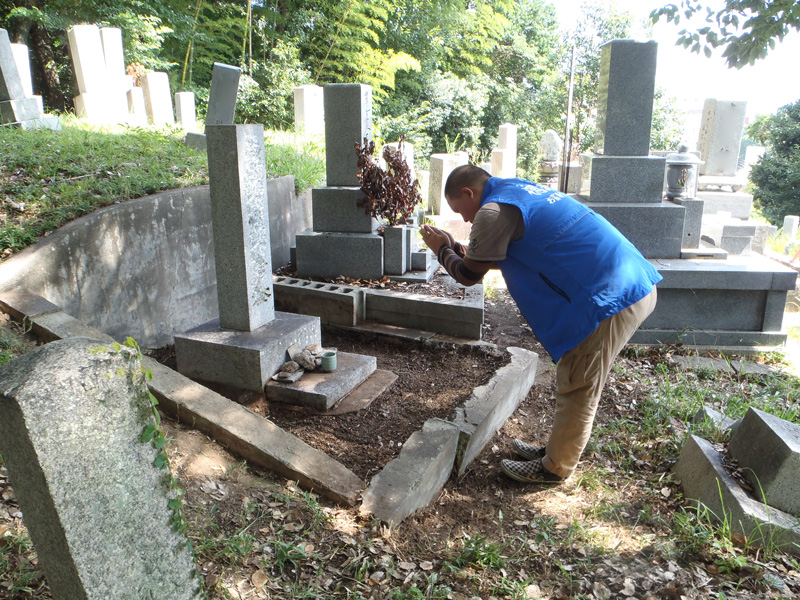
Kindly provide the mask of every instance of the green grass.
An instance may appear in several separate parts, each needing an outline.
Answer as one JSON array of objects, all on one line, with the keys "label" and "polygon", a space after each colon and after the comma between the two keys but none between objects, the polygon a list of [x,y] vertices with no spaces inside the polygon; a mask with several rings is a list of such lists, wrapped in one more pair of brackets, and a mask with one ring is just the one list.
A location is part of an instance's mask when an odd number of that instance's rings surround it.
[{"label": "green grass", "polygon": [[[105,206],[165,190],[208,184],[207,155],[182,145],[183,132],[179,129],[129,128],[125,127],[99,128],[68,118],[62,118],[62,131],[0,128],[0,252],[20,250],[69,221]],[[303,190],[318,184],[324,179],[323,147],[320,141],[285,133],[267,132],[265,143],[268,177],[294,175],[296,188]]]}]

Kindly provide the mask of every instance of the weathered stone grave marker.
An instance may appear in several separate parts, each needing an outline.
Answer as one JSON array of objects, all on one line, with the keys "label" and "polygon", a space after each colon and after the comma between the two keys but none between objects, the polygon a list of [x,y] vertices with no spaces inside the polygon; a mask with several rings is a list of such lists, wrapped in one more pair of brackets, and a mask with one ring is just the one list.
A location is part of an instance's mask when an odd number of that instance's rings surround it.
[{"label": "weathered stone grave marker", "polygon": [[[239,81],[241,74],[240,68],[215,62],[212,69],[212,76],[205,125],[233,125]],[[199,151],[206,150],[207,146],[206,133],[188,132],[185,139],[185,144]]]},{"label": "weathered stone grave marker", "polygon": [[58,118],[52,115],[46,115],[42,113],[42,101],[40,96],[27,96],[8,35],[6,29],[0,29],[0,124],[13,124],[24,129],[43,128],[60,129]]},{"label": "weathered stone grave marker", "polygon": [[303,131],[309,134],[316,135],[323,135],[325,130],[323,90],[322,86],[312,85],[303,85],[294,88],[294,122],[296,131]]},{"label": "weathered stone grave marker", "polygon": [[60,600],[104,600],[112,598],[136,598],[192,600],[200,597],[193,559],[183,536],[172,528],[171,491],[164,481],[164,472],[152,465],[157,453],[150,443],[141,442],[142,430],[153,420],[144,380],[131,374],[140,367],[136,353],[124,348],[118,353],[98,349],[100,342],[86,338],[74,338],[44,345],[0,368],[0,449],[53,596]]}]

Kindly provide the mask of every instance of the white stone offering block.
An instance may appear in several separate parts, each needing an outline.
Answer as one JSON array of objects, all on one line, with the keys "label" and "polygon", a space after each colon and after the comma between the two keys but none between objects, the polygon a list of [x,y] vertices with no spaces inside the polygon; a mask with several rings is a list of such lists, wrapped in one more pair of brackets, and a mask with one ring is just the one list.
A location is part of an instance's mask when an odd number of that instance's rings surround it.
[{"label": "white stone offering block", "polygon": [[32,79],[29,52],[28,45],[14,43],[10,44],[13,55],[21,81],[22,86],[25,97],[33,97],[33,92]]},{"label": "white stone offering block", "polygon": [[186,131],[192,131],[196,130],[196,119],[195,96],[193,92],[177,92],[175,95],[175,100],[176,116],[177,120]]},{"label": "white stone offering block", "polygon": [[90,93],[101,94],[108,86],[108,76],[99,28],[95,25],[77,25],[68,30],[68,42],[80,94]]},{"label": "white stone offering block", "polygon": [[200,599],[199,583],[185,537],[172,528],[173,513],[168,504],[174,496],[165,479],[166,472],[153,465],[159,451],[141,439],[145,427],[155,425],[137,354],[124,347],[119,353],[100,348],[100,341],[79,337],[48,343],[0,368],[0,449],[53,598],[67,599],[114,598],[154,598],[176,600]]},{"label": "white stone offering block", "polygon": [[294,108],[295,130],[299,132],[304,131],[309,134],[318,135],[324,134],[325,127],[324,112],[323,87],[315,85],[304,85],[294,88]]},{"label": "white stone offering block", "polygon": [[164,72],[147,72],[143,78],[143,87],[146,110],[149,124],[157,126],[170,125],[175,123],[168,75]]}]

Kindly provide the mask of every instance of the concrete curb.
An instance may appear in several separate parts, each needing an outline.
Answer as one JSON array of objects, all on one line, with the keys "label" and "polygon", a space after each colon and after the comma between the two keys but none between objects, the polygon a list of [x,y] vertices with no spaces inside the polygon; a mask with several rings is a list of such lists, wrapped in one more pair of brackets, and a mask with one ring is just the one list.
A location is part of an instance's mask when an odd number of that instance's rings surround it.
[{"label": "concrete curb", "polygon": [[272,470],[291,480],[298,481],[302,487],[316,491],[340,504],[354,506],[364,483],[346,467],[326,454],[315,449],[258,415],[166,367],[154,360],[146,357],[143,364],[153,372],[153,379],[147,385],[159,401],[161,408],[177,419],[207,434],[236,454],[255,464]]},{"label": "concrete curb", "polygon": [[387,464],[384,469],[374,476],[368,488],[364,493],[361,509],[362,514],[371,513],[377,518],[392,525],[397,525],[405,518],[434,501],[449,478],[452,471],[459,435],[458,429],[454,424],[438,419],[432,419],[425,422],[422,429],[411,435],[402,448],[399,456]]},{"label": "concrete curb", "polygon": [[511,362],[497,371],[490,381],[485,385],[475,389],[472,395],[462,408],[457,409],[453,420],[460,430],[459,448],[456,459],[459,477],[464,475],[467,468],[524,399],[533,385],[537,373],[538,355],[531,351],[515,347],[508,347],[507,351],[511,354]]}]

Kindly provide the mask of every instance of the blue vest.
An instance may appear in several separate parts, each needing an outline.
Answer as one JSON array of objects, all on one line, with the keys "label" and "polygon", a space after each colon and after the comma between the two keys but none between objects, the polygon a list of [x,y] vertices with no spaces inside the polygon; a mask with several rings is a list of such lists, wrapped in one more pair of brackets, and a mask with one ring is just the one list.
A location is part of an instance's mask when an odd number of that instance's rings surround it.
[{"label": "blue vest", "polygon": [[626,238],[604,218],[576,200],[561,193],[521,179],[503,179],[492,177],[485,184],[480,206],[491,202],[515,205],[521,210],[525,229],[523,237],[509,244],[506,258],[498,263],[510,293],[538,339],[556,362],[597,328],[600,322],[644,298],[662,278],[656,270]]}]

